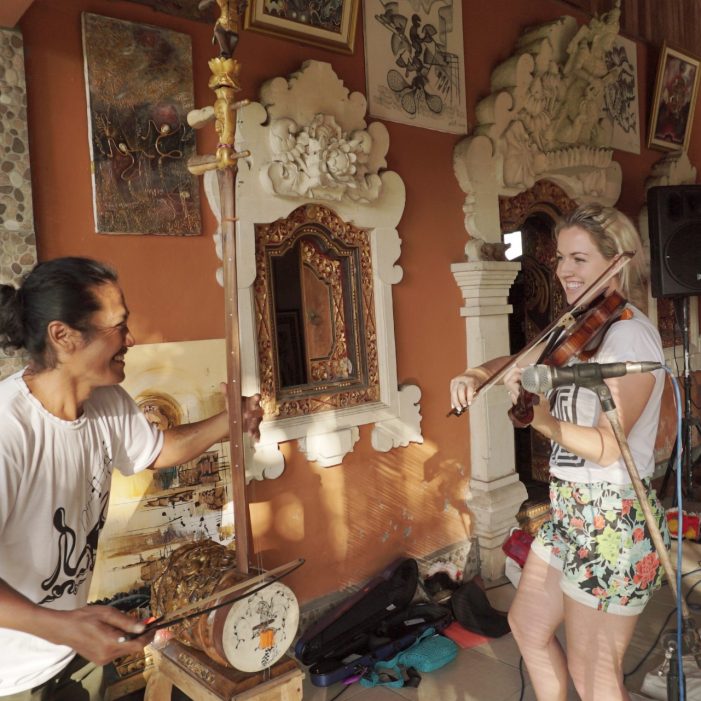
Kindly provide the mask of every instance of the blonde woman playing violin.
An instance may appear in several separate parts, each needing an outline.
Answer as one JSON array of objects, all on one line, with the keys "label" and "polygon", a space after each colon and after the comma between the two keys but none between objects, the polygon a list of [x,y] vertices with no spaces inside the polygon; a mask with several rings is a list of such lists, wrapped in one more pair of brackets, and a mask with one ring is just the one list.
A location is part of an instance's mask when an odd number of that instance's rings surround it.
[{"label": "blonde woman playing violin", "polygon": [[[573,384],[555,388],[533,408],[532,427],[551,441],[550,472],[551,519],[542,526],[533,543],[509,615],[510,626],[525,661],[538,700],[555,701],[566,699],[569,676],[583,701],[630,699],[623,682],[622,662],[638,618],[656,588],[661,584],[662,572],[641,507],[634,492],[616,437],[594,391]],[[618,254],[629,249],[638,251],[629,264],[607,283],[608,288],[635,302],[644,293],[642,246],[631,220],[613,208],[592,204],[579,208],[557,226],[557,275],[570,305],[604,271]],[[670,543],[663,511],[649,483],[654,467],[654,449],[664,382],[664,370],[607,379],[622,427],[666,545]],[[603,363],[648,360],[664,363],[658,329],[631,303],[624,318],[610,325],[590,362]],[[499,358],[467,371],[451,380],[451,405],[459,411],[470,405],[479,386],[509,359]],[[515,404],[520,390],[521,367],[513,367],[502,378]],[[564,621],[567,655],[554,635]],[[527,357],[519,362],[522,367],[537,360]]]}]

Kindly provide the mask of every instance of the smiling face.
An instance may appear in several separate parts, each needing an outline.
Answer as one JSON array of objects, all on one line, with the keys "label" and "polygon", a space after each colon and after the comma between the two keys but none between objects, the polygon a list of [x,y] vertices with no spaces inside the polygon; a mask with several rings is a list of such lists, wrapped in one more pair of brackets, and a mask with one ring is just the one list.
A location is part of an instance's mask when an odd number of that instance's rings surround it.
[{"label": "smiling face", "polygon": [[[591,236],[585,229],[579,226],[573,226],[561,229],[557,241],[557,264],[556,273],[563,287],[568,305],[572,304],[584,291],[591,284],[608,268],[611,262],[602,255]],[[610,289],[616,289],[619,280],[615,277],[606,285]]]},{"label": "smiling face", "polygon": [[135,342],[127,324],[129,312],[125,304],[123,294],[119,286],[114,283],[106,283],[93,288],[93,292],[101,308],[92,314],[90,321],[90,330],[83,334],[77,348],[72,355],[71,363],[80,373],[81,380],[93,388],[121,383],[125,376],[125,353]]}]

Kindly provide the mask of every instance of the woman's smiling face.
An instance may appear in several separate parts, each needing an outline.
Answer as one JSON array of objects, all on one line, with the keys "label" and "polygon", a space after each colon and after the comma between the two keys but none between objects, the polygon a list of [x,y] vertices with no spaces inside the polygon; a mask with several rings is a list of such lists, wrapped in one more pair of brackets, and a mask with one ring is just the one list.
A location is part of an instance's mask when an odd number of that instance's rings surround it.
[{"label": "woman's smiling face", "polygon": [[[588,231],[578,226],[574,226],[561,229],[557,241],[557,264],[556,273],[563,287],[568,304],[574,302],[583,292],[590,285],[608,268],[611,262],[602,255]],[[614,290],[619,280],[615,277],[606,286]]]}]

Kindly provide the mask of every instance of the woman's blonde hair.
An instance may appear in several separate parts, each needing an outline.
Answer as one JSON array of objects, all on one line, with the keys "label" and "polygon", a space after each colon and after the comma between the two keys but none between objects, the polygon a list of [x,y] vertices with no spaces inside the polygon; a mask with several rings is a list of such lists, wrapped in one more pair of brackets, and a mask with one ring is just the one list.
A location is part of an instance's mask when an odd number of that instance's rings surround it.
[{"label": "woman's blonde hair", "polygon": [[579,207],[559,222],[555,230],[556,238],[564,228],[579,227],[588,232],[598,250],[606,260],[612,260],[616,255],[628,251],[636,253],[632,259],[618,274],[622,294],[631,302],[637,306],[645,305],[646,293],[647,268],[639,234],[631,220],[617,209],[594,203],[590,203]]}]

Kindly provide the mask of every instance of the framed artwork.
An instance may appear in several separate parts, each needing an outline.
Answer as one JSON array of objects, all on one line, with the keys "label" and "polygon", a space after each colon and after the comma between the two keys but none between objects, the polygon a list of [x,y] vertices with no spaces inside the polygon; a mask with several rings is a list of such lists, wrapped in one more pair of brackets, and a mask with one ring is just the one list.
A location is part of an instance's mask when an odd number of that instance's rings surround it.
[{"label": "framed artwork", "polygon": [[158,27],[122,21],[84,12],[82,18],[84,58],[93,185],[93,203],[96,232],[107,234],[132,234],[197,235],[201,233],[198,179],[187,170],[187,160],[196,153],[194,134],[187,122],[187,113],[194,108],[194,101],[191,40],[187,35]]},{"label": "framed artwork", "polygon": [[321,47],[343,53],[353,53],[357,18],[360,0],[334,0],[326,2],[319,2],[315,0],[250,0],[246,15],[244,28]]},{"label": "framed artwork", "polygon": [[212,0],[208,3],[204,3],[200,0],[129,0],[132,2],[150,7],[155,11],[192,20],[205,22],[213,24],[219,14],[217,4]]},{"label": "framed artwork", "polygon": [[367,90],[370,116],[378,118],[446,132],[464,134],[467,130],[461,0],[437,0],[427,3],[418,3],[413,0],[364,0],[364,24]]},{"label": "framed artwork", "polygon": [[689,142],[695,104],[698,92],[700,63],[699,59],[663,44],[658,69],[652,108],[648,138],[648,147],[666,150],[687,150]]},{"label": "framed artwork", "polygon": [[636,154],[640,154],[640,140],[638,91],[637,84],[637,52],[635,43],[631,40],[618,35],[613,46],[605,55],[606,66],[610,67],[604,81],[604,112],[603,119],[611,125],[611,147]]}]

